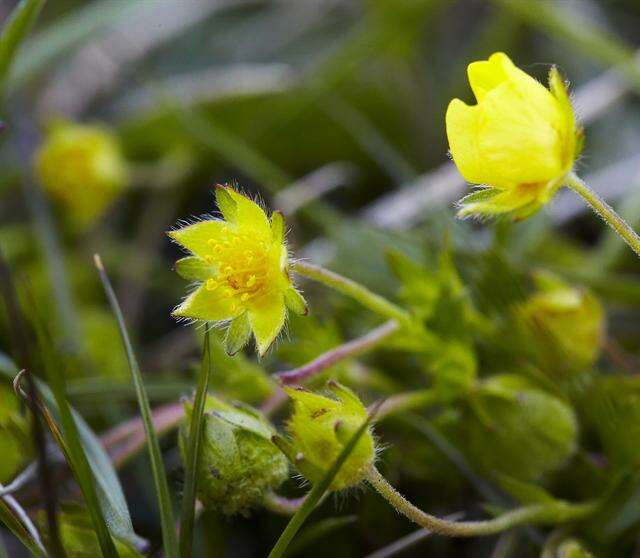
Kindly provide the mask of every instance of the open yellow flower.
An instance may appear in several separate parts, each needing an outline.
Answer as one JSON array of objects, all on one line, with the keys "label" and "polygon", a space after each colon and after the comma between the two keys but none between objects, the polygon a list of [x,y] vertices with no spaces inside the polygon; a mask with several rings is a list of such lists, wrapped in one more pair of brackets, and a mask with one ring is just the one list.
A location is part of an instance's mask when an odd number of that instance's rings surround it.
[{"label": "open yellow flower", "polygon": [[274,212],[270,220],[260,205],[228,186],[218,186],[216,190],[217,203],[224,219],[206,219],[170,232],[169,236],[193,255],[177,261],[176,268],[181,276],[198,282],[197,288],[173,312],[174,316],[214,322],[230,322],[225,341],[227,351],[232,355],[244,346],[253,332],[259,354],[264,355],[278,335],[285,322],[287,308],[299,314],[306,313],[306,303],[293,285],[288,273],[288,255],[285,240],[285,228],[282,213]]},{"label": "open yellow flower", "polygon": [[476,105],[470,106],[458,99],[453,99],[449,104],[446,115],[446,126],[451,155],[461,174],[469,182],[481,185],[481,189],[460,200],[460,216],[478,215],[483,216],[511,213],[517,218],[526,218],[551,199],[571,170],[581,145],[581,132],[576,126],[575,117],[564,82],[556,68],[552,68],[549,75],[549,89],[515,66],[505,53],[495,53],[487,60],[471,63],[468,67],[469,82],[477,101]]}]

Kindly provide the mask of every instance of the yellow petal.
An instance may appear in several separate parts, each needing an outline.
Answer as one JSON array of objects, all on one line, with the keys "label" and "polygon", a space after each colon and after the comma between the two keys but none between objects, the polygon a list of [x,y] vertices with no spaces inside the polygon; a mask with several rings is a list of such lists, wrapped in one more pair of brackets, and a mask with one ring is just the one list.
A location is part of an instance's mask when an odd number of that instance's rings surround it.
[{"label": "yellow petal", "polygon": [[[487,183],[500,187],[506,187],[510,184],[542,182],[552,180],[562,173],[564,168],[562,137],[559,132],[562,117],[553,96],[536,81],[536,85],[544,90],[546,96],[534,102],[535,94],[524,98],[518,86],[508,80],[488,93],[477,107],[481,114],[477,117],[480,122],[477,129],[477,152],[486,173],[491,176]],[[553,117],[545,118],[545,113]]]},{"label": "yellow petal", "polygon": [[508,78],[508,71],[515,67],[512,62],[506,54],[500,52],[494,54],[487,60],[479,61],[469,64],[467,71],[469,82],[475,96],[478,102],[482,100],[486,93],[497,86]]},{"label": "yellow petal", "polygon": [[239,315],[242,310],[233,299],[225,297],[217,290],[210,291],[204,286],[200,286],[181,303],[172,313],[174,316],[218,322],[232,319]]},{"label": "yellow petal", "polygon": [[481,114],[479,106],[470,106],[458,99],[453,99],[448,106],[446,114],[446,128],[451,155],[460,172],[466,181],[477,184],[490,183],[492,175],[483,163],[479,152],[478,145],[480,134],[480,122]]},{"label": "yellow petal", "polygon": [[249,309],[249,319],[256,341],[258,352],[262,357],[267,351],[280,332],[284,324],[286,315],[286,311],[283,294],[280,292],[272,296],[266,297],[258,304]]},{"label": "yellow petal", "polygon": [[228,229],[228,225],[223,221],[210,219],[204,220],[170,232],[168,234],[171,238],[197,256],[203,257],[211,253],[210,239],[216,240],[221,238],[224,232]]},{"label": "yellow petal", "polygon": [[270,222],[265,212],[259,205],[249,198],[230,187],[225,187],[232,199],[236,202],[235,223],[240,231],[247,232],[252,231],[258,236],[257,240],[269,240],[272,238]]}]

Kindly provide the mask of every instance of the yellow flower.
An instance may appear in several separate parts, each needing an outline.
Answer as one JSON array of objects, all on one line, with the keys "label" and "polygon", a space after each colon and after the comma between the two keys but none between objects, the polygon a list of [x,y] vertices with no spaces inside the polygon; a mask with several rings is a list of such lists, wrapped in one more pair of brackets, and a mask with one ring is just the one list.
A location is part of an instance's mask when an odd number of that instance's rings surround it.
[{"label": "yellow flower", "polygon": [[45,190],[63,207],[74,224],[82,228],[94,222],[117,196],[128,185],[128,171],[116,137],[110,130],[102,126],[81,124],[65,121],[58,121],[53,124],[47,133],[43,143],[35,155],[35,168],[38,179]]},{"label": "yellow flower", "polygon": [[193,255],[177,262],[176,269],[181,276],[198,282],[198,287],[173,312],[174,316],[214,322],[230,322],[225,341],[227,352],[233,354],[243,347],[253,331],[259,354],[264,355],[278,335],[285,322],[287,308],[299,314],[306,314],[306,303],[292,284],[288,271],[288,255],[286,246],[284,221],[281,213],[274,212],[270,221],[261,206],[228,186],[217,186],[216,201],[224,219],[206,219],[170,232],[169,236]]},{"label": "yellow flower", "polygon": [[494,53],[488,60],[471,63],[468,67],[469,82],[478,103],[472,107],[457,99],[453,99],[446,110],[446,126],[451,155],[461,174],[469,182],[481,185],[482,189],[462,199],[459,216],[490,215],[512,212],[517,219],[529,216],[554,195],[571,169],[581,146],[581,132],[576,126],[575,117],[564,82],[556,68],[552,68],[549,75],[549,89],[515,66],[505,53]]}]

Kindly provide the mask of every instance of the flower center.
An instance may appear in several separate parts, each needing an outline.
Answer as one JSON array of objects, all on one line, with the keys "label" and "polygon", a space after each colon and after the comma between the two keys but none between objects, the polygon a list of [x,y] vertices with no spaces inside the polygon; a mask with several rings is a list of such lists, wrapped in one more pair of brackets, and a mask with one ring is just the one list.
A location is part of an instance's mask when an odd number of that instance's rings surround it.
[{"label": "flower center", "polygon": [[211,253],[205,256],[205,260],[217,270],[216,278],[209,278],[205,285],[208,291],[219,291],[222,297],[235,299],[235,303],[245,303],[268,292],[271,285],[270,277],[273,267],[270,263],[272,259],[272,250],[270,245],[263,240],[258,240],[253,236],[229,230],[222,233],[219,238],[212,238],[207,242],[211,248]]}]

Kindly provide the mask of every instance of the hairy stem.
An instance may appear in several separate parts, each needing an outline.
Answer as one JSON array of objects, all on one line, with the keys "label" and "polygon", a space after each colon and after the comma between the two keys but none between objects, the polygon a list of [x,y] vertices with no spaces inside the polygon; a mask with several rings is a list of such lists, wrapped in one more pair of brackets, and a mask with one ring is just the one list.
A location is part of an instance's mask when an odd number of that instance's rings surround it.
[{"label": "hairy stem", "polygon": [[386,339],[399,329],[399,325],[397,321],[391,320],[362,336],[325,352],[303,366],[287,371],[282,371],[275,374],[279,381],[286,385],[299,384],[308,379],[318,374],[339,361],[357,356],[373,348]]},{"label": "hairy stem", "polygon": [[570,173],[566,179],[566,185],[583,198],[598,215],[625,241],[638,256],[640,256],[640,236],[595,192],[581,179],[575,173]]},{"label": "hairy stem", "polygon": [[321,283],[357,301],[367,308],[380,315],[390,319],[397,320],[402,326],[411,322],[411,318],[408,312],[385,298],[371,291],[362,285],[350,279],[316,265],[300,261],[296,261],[291,264],[291,270],[300,275]]},{"label": "hairy stem", "polygon": [[487,520],[460,522],[446,520],[426,513],[407,501],[379,472],[375,467],[371,467],[367,476],[368,483],[383,496],[398,512],[417,524],[429,530],[442,535],[462,537],[484,536],[497,534],[518,526],[529,524],[538,524],[553,525],[582,519],[592,514],[598,505],[594,502],[590,502],[579,504],[557,501],[544,504],[537,504],[526,506],[509,511],[493,519]]}]

